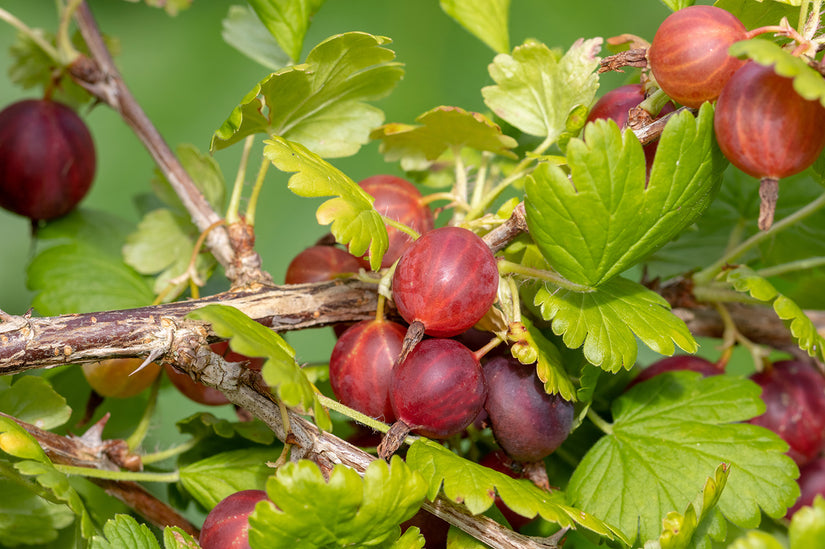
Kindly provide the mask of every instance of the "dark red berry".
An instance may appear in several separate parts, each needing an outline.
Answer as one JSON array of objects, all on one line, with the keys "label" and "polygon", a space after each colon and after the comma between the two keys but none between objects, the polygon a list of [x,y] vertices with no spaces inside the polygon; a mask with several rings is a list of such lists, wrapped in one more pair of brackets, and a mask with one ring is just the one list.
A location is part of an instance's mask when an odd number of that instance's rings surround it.
[{"label": "dark red berry", "polygon": [[701,357],[690,355],[677,355],[660,359],[644,369],[626,386],[625,391],[637,384],[650,379],[664,372],[679,371],[687,370],[697,372],[705,376],[724,374],[724,367],[720,366]]},{"label": "dark red berry", "polygon": [[421,508],[412,518],[400,524],[402,532],[413,526],[418,527],[421,535],[425,538],[425,549],[446,549],[450,524],[438,517]]},{"label": "dark red berry", "polygon": [[345,331],[335,344],[330,358],[329,371],[330,382],[333,392],[341,403],[376,419],[389,423],[395,422],[395,418],[389,398],[389,390],[391,374],[394,363],[400,352],[406,331],[406,327],[394,322],[383,320],[365,320],[354,325]]},{"label": "dark red berry", "polygon": [[442,439],[458,434],[474,421],[482,409],[487,393],[486,385],[480,364],[474,354],[462,344],[452,339],[424,339],[417,344],[404,360],[393,369],[390,387],[390,398],[395,416],[417,433],[431,438]]},{"label": "dark red berry", "polygon": [[204,521],[199,538],[199,543],[202,549],[249,549],[249,524],[248,519],[259,501],[267,500],[267,493],[262,490],[243,490],[230,495],[222,500],[209,512]]},{"label": "dark red berry", "polygon": [[788,443],[790,447],[788,454],[801,466],[817,456],[825,446],[825,378],[817,369],[805,362],[794,360],[774,362],[771,368],[751,376],[752,380],[762,387],[762,399],[767,407],[765,413],[750,420],[750,423],[770,429]]},{"label": "dark red berry", "polygon": [[512,357],[500,356],[487,361],[484,366],[484,373],[488,386],[488,394],[485,406],[494,436],[501,447],[514,460],[522,462],[533,462],[541,460],[556,450],[569,435],[574,417],[574,408],[572,404],[558,395],[547,394],[542,383],[536,374],[535,365],[524,365]]},{"label": "dark red berry", "polygon": [[[399,222],[413,229],[420,234],[433,230],[435,221],[433,212],[426,204],[422,203],[422,195],[416,186],[410,182],[402,178],[390,175],[374,175],[359,182],[360,186],[375,199],[374,208],[380,213],[388,218]],[[390,266],[400,257],[403,252],[414,240],[411,236],[391,226],[387,226],[389,245],[382,259],[381,267],[385,268]]]},{"label": "dark red berry", "polygon": [[393,298],[400,314],[409,323],[419,320],[424,326],[426,334],[438,337],[450,337],[462,333],[480,320],[496,299],[499,279],[496,260],[489,248],[482,239],[467,229],[456,227],[442,227],[425,233],[406,250],[398,262],[393,278],[392,289]]},{"label": "dark red berry", "polygon": [[96,154],[91,134],[82,119],[68,106],[49,100],[23,100],[7,107],[0,114],[0,207],[35,220],[47,220],[62,216],[76,207],[90,189],[96,169]]},{"label": "dark red berry", "polygon": [[815,498],[818,495],[825,497],[825,457],[819,457],[799,468],[800,470],[800,475],[797,482],[800,488],[800,496],[793,506],[789,508],[786,516],[789,518],[802,507],[812,505]]},{"label": "dark red berry", "polygon": [[333,246],[316,245],[305,249],[295,256],[288,266],[285,275],[285,284],[296,284],[328,281],[334,279],[336,275],[346,273],[357,273],[361,267],[359,260],[348,252],[340,248]]},{"label": "dark red berry", "polygon": [[703,102],[715,100],[736,70],[743,65],[744,61],[729,55],[728,50],[733,43],[747,38],[747,32],[743,24],[729,12],[715,6],[695,5],[678,10],[666,18],[658,28],[648,52],[649,65],[657,83],[666,94],[679,103],[689,107],[698,108]]}]

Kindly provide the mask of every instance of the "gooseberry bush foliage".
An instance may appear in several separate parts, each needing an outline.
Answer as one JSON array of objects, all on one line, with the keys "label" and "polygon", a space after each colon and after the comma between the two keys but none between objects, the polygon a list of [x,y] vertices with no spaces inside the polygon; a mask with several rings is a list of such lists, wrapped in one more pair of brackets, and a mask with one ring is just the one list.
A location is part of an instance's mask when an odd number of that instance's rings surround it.
[{"label": "gooseberry bush foliage", "polygon": [[[151,196],[140,197],[141,220],[78,206],[90,184],[69,170],[72,142],[87,173],[94,173],[94,150],[73,131],[26,133],[44,122],[20,122],[12,105],[0,130],[0,205],[32,220],[32,252],[26,270],[34,301],[25,316],[0,312],[0,546],[184,548],[239,547],[637,547],[669,549],[723,547],[813,547],[825,534],[825,485],[817,486],[825,444],[822,299],[825,229],[825,72],[821,1],[663,1],[674,13],[654,36],[586,36],[570,44],[509,41],[509,0],[440,0],[441,11],[491,50],[487,81],[478,85],[485,111],[437,104],[413,120],[394,120],[378,106],[406,74],[389,37],[347,28],[313,45],[303,43],[322,0],[251,0],[229,10],[221,39],[262,64],[261,77],[204,139],[210,149],[166,144],[119,74],[114,44],[84,1],[57,2],[59,26],[37,30],[1,7],[0,18],[18,30],[10,76],[47,110],[114,109],[158,163]],[[318,203],[314,223],[330,230],[290,264],[286,281],[272,279],[255,247],[256,219],[280,214],[256,209],[276,170],[287,175],[289,191]],[[288,342],[289,332],[330,327],[340,336],[328,363],[307,363]],[[336,159],[362,154],[375,141],[387,170],[359,182],[336,166]],[[150,424],[175,424],[181,442],[166,449],[146,444]],[[196,407],[184,414],[161,405],[165,390],[180,390]],[[213,153],[225,149],[240,158],[236,180],[227,181]],[[624,99],[611,100],[602,75],[615,70],[625,76]],[[740,92],[754,71],[767,81],[758,94]],[[174,14],[189,2],[149,2]],[[107,437],[111,421],[130,436]],[[721,41],[727,56],[702,46]],[[436,544],[433,521],[448,534]]]}]

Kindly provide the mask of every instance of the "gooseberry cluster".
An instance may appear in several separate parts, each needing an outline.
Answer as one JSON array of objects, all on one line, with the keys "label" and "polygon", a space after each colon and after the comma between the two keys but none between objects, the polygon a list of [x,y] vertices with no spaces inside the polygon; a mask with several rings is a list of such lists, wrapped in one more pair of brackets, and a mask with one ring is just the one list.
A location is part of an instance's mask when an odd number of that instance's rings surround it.
[{"label": "gooseberry cluster", "polygon": [[[421,234],[414,240],[400,230],[394,233],[399,240],[394,252],[391,237],[391,295],[400,319],[385,319],[381,310],[376,318],[356,323],[341,334],[332,351],[328,370],[332,391],[342,404],[393,426],[378,448],[384,458],[397,449],[390,440],[410,432],[442,441],[463,433],[472,424],[488,426],[509,462],[538,462],[555,450],[566,438],[573,425],[573,405],[559,396],[547,394],[532,365],[524,365],[502,353],[487,353],[499,340],[490,333],[472,328],[482,319],[497,299],[499,280],[497,260],[485,241],[469,229],[455,226],[432,228],[432,213],[412,183],[389,176],[376,176],[360,183],[375,199],[376,205],[389,203],[387,196],[403,198],[404,208],[386,208],[384,215],[401,222],[418,220]],[[341,264],[351,269],[352,262],[327,260],[347,251],[325,245],[331,252],[312,256],[307,250],[298,254],[288,269],[287,283],[301,283],[309,280],[294,273],[316,273],[316,280],[329,280],[341,273]]]},{"label": "gooseberry cluster", "polygon": [[799,173],[811,165],[825,147],[825,108],[819,101],[804,98],[795,90],[793,79],[777,74],[774,67],[730,56],[728,52],[731,44],[777,29],[773,27],[763,27],[750,31],[731,13],[714,6],[694,5],[677,11],[666,18],[658,29],[648,51],[649,66],[656,83],[668,96],[684,106],[698,108],[704,101],[716,101],[714,127],[717,140],[724,155],[740,170],[760,180],[760,204],[759,229],[766,230],[772,225],[778,192],[778,180]]}]

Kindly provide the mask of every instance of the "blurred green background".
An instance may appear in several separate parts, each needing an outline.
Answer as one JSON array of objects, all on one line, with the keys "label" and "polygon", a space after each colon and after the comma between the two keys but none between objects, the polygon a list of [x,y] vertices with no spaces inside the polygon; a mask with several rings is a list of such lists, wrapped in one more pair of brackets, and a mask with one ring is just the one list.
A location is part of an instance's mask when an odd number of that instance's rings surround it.
[{"label": "blurred green background", "polygon": [[[89,2],[104,33],[119,38],[121,49],[117,62],[128,85],[169,144],[191,143],[206,152],[213,133],[252,86],[269,72],[225,43],[221,37],[221,23],[232,3],[224,0],[196,0],[191,8],[174,17],[138,2],[104,0]],[[455,105],[471,110],[485,110],[479,89],[492,83],[486,69],[495,54],[442,12],[436,0],[327,0],[313,20],[304,47],[304,56],[315,44],[335,33],[358,30],[391,37],[398,61],[405,63],[405,76],[393,93],[377,104],[386,112],[386,121],[412,123],[418,115],[438,105]],[[510,34],[512,47],[531,37],[565,50],[577,39],[631,33],[650,39],[669,10],[658,0],[587,0],[579,3],[560,0],[512,0]],[[106,210],[136,222],[139,216],[131,197],[148,191],[154,168],[150,157],[120,118],[105,105],[83,113],[94,135],[98,150],[98,174],[83,207]],[[327,231],[315,222],[314,212],[321,200],[299,198],[286,189],[287,176],[271,169],[258,208],[257,245],[266,269],[280,282],[292,257]],[[31,243],[28,220],[0,210],[0,309],[16,315],[27,311],[33,294],[26,288],[25,271]],[[335,165],[355,180],[377,173],[400,173],[398,166],[385,163],[375,143],[370,143],[352,158],[332,160]],[[53,31],[58,23],[53,1],[46,0],[2,0],[0,5],[30,25]],[[3,105],[40,94],[40,90],[20,90],[5,77],[0,79],[0,97]],[[233,180],[241,149],[237,146],[215,153],[228,182]],[[12,61],[7,51],[17,31],[2,23],[0,34],[0,67],[6,75]],[[304,360],[325,360],[328,346],[313,345]],[[602,80],[603,91],[620,84],[626,76],[608,73]]]}]

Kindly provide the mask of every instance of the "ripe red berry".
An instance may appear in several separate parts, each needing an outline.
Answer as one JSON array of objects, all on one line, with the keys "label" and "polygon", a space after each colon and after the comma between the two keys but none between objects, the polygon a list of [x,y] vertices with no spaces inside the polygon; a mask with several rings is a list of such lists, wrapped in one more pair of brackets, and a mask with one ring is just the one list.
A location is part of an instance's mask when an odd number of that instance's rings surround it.
[{"label": "ripe red berry", "polygon": [[729,55],[728,50],[733,43],[747,38],[747,32],[743,24],[730,12],[714,6],[696,5],[678,10],[666,18],[658,28],[648,52],[649,65],[657,83],[668,96],[685,106],[698,108],[703,102],[716,100],[728,80],[744,61]]},{"label": "ripe red berry", "polygon": [[[360,181],[359,185],[369,194],[375,198],[374,206],[377,211],[388,218],[395,220],[413,229],[421,235],[433,229],[435,220],[433,212],[426,204],[422,203],[422,195],[416,186],[407,180],[391,175],[375,175]],[[390,267],[400,257],[403,252],[414,240],[411,236],[391,226],[387,226],[389,245],[382,259],[381,268]]]},{"label": "ripe red berry", "polygon": [[569,435],[574,417],[573,404],[557,395],[547,394],[532,365],[523,365],[512,357],[500,356],[487,361],[483,368],[488,387],[488,396],[484,407],[488,412],[493,434],[501,447],[514,460],[522,462],[536,462],[553,453]]},{"label": "ripe red berry", "polygon": [[96,154],[91,134],[82,119],[68,106],[49,100],[24,100],[6,107],[0,114],[0,207],[35,220],[47,220],[62,216],[72,210],[80,202],[90,189],[96,169]]},{"label": "ripe red berry", "polygon": [[199,543],[202,549],[249,549],[249,524],[248,519],[259,501],[267,500],[267,493],[262,490],[244,490],[232,494],[222,500],[209,512],[204,521],[199,538]]},{"label": "ripe red berry", "polygon": [[335,246],[315,245],[305,249],[295,256],[288,266],[285,275],[285,284],[294,284],[329,281],[333,279],[336,275],[344,273],[357,273],[361,266],[359,260],[348,252]]},{"label": "ripe red berry", "polygon": [[[588,115],[586,122],[590,122],[599,119],[613,119],[620,128],[624,128],[628,122],[629,111],[639,105],[645,98],[645,92],[642,84],[627,84],[606,92],[594,105]],[[643,146],[648,172],[652,165],[658,144],[658,139]],[[660,111],[657,118],[665,115],[675,110],[673,103],[669,101]]]},{"label": "ripe red berry", "polygon": [[400,315],[409,323],[416,321],[423,323],[426,334],[438,337],[449,337],[457,335],[470,328],[480,320],[496,299],[499,278],[496,261],[491,251],[482,239],[467,229],[456,227],[442,227],[425,233],[406,250],[397,264],[392,283],[392,295]]},{"label": "ripe red berry", "polygon": [[625,391],[637,384],[652,378],[662,373],[674,371],[684,371],[684,370],[697,372],[705,376],[724,374],[724,367],[720,366],[701,357],[690,355],[675,355],[673,356],[664,358],[657,361],[645,368],[626,386]]},{"label": "ripe red berry", "polygon": [[788,453],[800,466],[818,456],[825,446],[825,377],[810,364],[795,360],[786,360],[773,363],[771,369],[752,375],[751,379],[762,387],[762,398],[766,406],[766,412],[750,420],[750,423],[764,427],[773,431],[790,445]]},{"label": "ripe red berry", "polygon": [[773,218],[778,180],[802,171],[813,163],[825,147],[825,108],[817,101],[806,100],[793,89],[792,79],[777,75],[773,69],[751,61],[735,73],[719,96],[714,117],[714,127],[717,140],[724,155],[739,169],[762,180],[760,191],[763,201],[759,224],[762,229],[769,228]]},{"label": "ripe red berry", "polygon": [[334,346],[329,363],[329,377],[332,390],[340,402],[371,417],[389,423],[395,422],[395,418],[389,398],[389,388],[392,368],[401,350],[403,340],[406,333],[406,327],[394,322],[383,320],[365,320],[354,325],[344,332]]},{"label": "ripe red berry", "polygon": [[474,421],[482,409],[487,395],[487,388],[481,367],[475,355],[459,342],[448,339],[425,339],[416,345],[404,361],[393,368],[390,386],[390,398],[396,418],[411,428],[414,432],[431,438],[444,439],[459,433]]},{"label": "ripe red berry", "polygon": [[151,385],[161,372],[159,364],[152,362],[144,367],[139,371],[135,371],[142,365],[144,358],[115,358],[82,365],[84,375],[89,384],[100,396],[116,398],[129,398],[140,393]]}]

